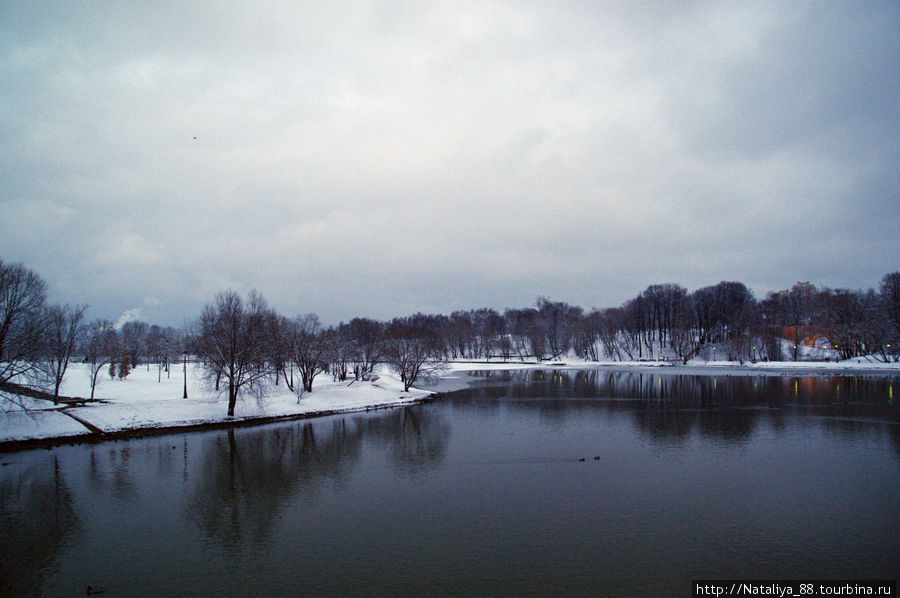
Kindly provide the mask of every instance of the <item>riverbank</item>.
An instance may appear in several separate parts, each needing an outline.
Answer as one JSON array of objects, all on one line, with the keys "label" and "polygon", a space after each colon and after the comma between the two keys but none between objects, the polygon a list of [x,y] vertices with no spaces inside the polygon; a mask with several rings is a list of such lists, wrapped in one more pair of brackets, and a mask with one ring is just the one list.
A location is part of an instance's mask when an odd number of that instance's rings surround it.
[{"label": "riverbank", "polygon": [[578,359],[569,359],[557,361],[530,362],[478,361],[456,361],[450,364],[451,370],[470,369],[531,369],[535,368],[566,369],[606,368],[635,370],[639,369],[656,370],[664,368],[683,373],[702,375],[710,374],[759,375],[800,376],[807,375],[884,375],[900,374],[900,362],[885,363],[863,358],[855,358],[847,361],[766,361],[752,362],[691,360],[686,365],[679,362],[646,360],[640,361],[586,361]]},{"label": "riverbank", "polygon": [[[318,376],[311,392],[297,397],[284,383],[271,389],[264,397],[245,396],[238,402],[234,418],[226,415],[227,398],[207,387],[198,368],[191,364],[164,372],[155,367],[138,367],[124,380],[112,380],[104,372],[95,393],[99,400],[81,405],[53,405],[50,401],[16,396],[14,401],[4,400],[4,408],[0,415],[0,452],[72,442],[130,437],[184,430],[256,425],[273,422],[403,406],[433,399],[441,393],[465,388],[470,381],[465,371],[486,369],[499,370],[548,368],[562,369],[606,368],[661,371],[689,374],[798,376],[807,375],[900,375],[900,363],[882,364],[858,360],[843,362],[770,362],[750,363],[693,361],[686,365],[675,365],[665,362],[585,362],[580,359],[540,363],[459,361],[451,363],[440,375],[406,392],[397,376],[382,368],[376,380],[334,382],[328,374]],[[90,397],[88,369],[84,364],[73,364],[60,391],[63,396]],[[189,398],[183,398],[186,384]]]},{"label": "riverbank", "polygon": [[[12,401],[5,399],[4,410],[0,414],[0,451],[86,440],[129,437],[180,430],[254,425],[272,422],[402,406],[433,398],[434,391],[411,388],[407,393],[398,377],[383,372],[374,380],[333,382],[330,375],[320,375],[315,381],[312,392],[298,396],[282,382],[261,397],[244,395],[237,403],[234,418],[227,415],[227,397],[206,386],[198,367],[188,363],[187,368],[173,367],[171,373],[161,372],[154,366],[137,368],[124,380],[112,380],[104,372],[95,392],[96,401],[81,405],[53,405],[51,401],[18,396]],[[85,398],[90,396],[89,375],[84,364],[73,364],[59,393],[64,396]],[[183,398],[186,383],[188,398]]]}]

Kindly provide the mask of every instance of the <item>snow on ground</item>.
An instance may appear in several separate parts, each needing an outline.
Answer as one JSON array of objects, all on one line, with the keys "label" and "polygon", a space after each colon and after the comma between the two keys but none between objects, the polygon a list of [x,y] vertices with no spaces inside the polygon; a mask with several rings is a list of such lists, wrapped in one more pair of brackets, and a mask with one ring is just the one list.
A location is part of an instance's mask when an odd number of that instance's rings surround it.
[{"label": "snow on ground", "polygon": [[748,363],[741,364],[737,362],[707,362],[695,360],[690,361],[688,365],[693,365],[707,367],[741,367],[753,370],[777,370],[795,372],[811,372],[809,373],[844,371],[851,373],[882,371],[886,373],[895,372],[900,374],[900,363],[887,363],[872,361],[867,361],[861,358],[838,362],[828,361],[803,362],[789,361],[776,361]]},{"label": "snow on ground", "polygon": [[568,357],[558,361],[545,361],[539,364],[535,362],[473,361],[454,361],[449,364],[449,371],[454,372],[477,370],[504,370],[541,368],[545,369],[562,368],[593,368],[597,367],[620,368],[656,368],[663,367],[684,370],[690,369],[692,373],[700,373],[711,368],[742,370],[749,373],[765,371],[788,373],[809,373],[813,374],[826,372],[869,373],[900,373],[900,362],[887,363],[859,358],[843,361],[765,361],[740,363],[736,361],[708,361],[700,359],[694,359],[682,366],[680,362],[662,361],[589,361],[578,358]]},{"label": "snow on ground", "polygon": [[[400,380],[385,369],[375,382],[355,381],[333,382],[329,374],[319,374],[311,392],[298,399],[282,382],[263,397],[243,396],[238,402],[234,419],[227,416],[227,394],[218,393],[202,380],[200,368],[189,363],[186,372],[188,399],[183,398],[185,375],[182,364],[172,367],[171,373],[160,372],[156,366],[139,366],[124,380],[111,380],[106,372],[101,373],[95,396],[100,402],[77,407],[63,408],[41,400],[21,399],[21,405],[7,404],[0,413],[0,442],[77,436],[89,434],[89,430],[79,419],[107,433],[146,429],[167,428],[263,418],[303,416],[399,405],[423,399],[433,392],[447,392],[467,387],[470,379],[465,372],[475,370],[504,369],[609,367],[619,369],[633,369],[667,367],[667,371],[695,374],[712,373],[793,375],[845,373],[900,374],[900,363],[887,364],[861,359],[838,362],[764,362],[740,364],[736,362],[692,360],[687,366],[674,365],[669,362],[589,362],[568,358],[564,360],[538,363],[453,361],[435,378],[421,381],[420,388],[404,392]],[[63,396],[90,397],[89,370],[85,364],[72,364],[60,392]]]},{"label": "snow on ground", "polygon": [[17,410],[19,411],[0,412],[0,442],[34,439],[39,439],[76,436],[89,434],[90,430],[74,419],[59,411],[53,410],[41,410],[27,411]]},{"label": "snow on ground", "polygon": [[[300,399],[282,383],[273,388],[261,399],[254,396],[241,396],[236,406],[234,419],[227,416],[227,394],[218,393],[201,378],[199,369],[190,363],[187,368],[188,399],[183,398],[185,376],[181,366],[173,367],[170,376],[154,367],[139,366],[124,380],[113,380],[103,371],[94,396],[102,402],[63,409],[47,401],[31,400],[25,402],[28,412],[14,406],[0,413],[0,442],[28,439],[61,437],[85,434],[90,431],[67,413],[91,424],[104,432],[117,432],[141,429],[164,428],[262,418],[300,416],[326,412],[349,411],[414,402],[428,396],[431,392],[413,388],[404,393],[400,380],[384,372],[375,382],[355,381],[333,382],[329,375],[322,374],[314,381],[313,392],[302,395]],[[90,396],[88,367],[82,364],[73,364],[68,371],[60,395],[86,398]]]}]

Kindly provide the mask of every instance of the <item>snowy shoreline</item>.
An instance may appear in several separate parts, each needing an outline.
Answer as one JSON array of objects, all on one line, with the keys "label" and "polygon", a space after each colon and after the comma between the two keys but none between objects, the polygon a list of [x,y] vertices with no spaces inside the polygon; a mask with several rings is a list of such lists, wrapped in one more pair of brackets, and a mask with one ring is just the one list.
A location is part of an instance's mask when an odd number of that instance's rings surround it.
[{"label": "snowy shoreline", "polygon": [[[39,435],[10,439],[6,437],[5,423],[0,424],[0,453],[37,448],[49,448],[57,445],[125,439],[185,432],[258,426],[275,423],[308,419],[360,412],[384,410],[436,400],[440,393],[430,393],[423,396],[363,407],[359,406],[326,410],[314,410],[282,415],[237,417],[134,427],[128,427],[110,431],[93,432],[85,427],[77,432],[63,435]],[[0,413],[0,422],[2,422],[4,415]]]},{"label": "snowy shoreline", "polygon": [[685,364],[669,361],[600,361],[596,362],[576,360],[532,362],[472,361],[456,361],[451,364],[457,370],[463,366],[467,369],[534,369],[538,368],[567,369],[612,369],[635,370],[643,369],[701,375],[727,372],[739,375],[827,375],[885,375],[900,374],[900,362],[894,363],[871,362],[858,358],[841,362],[827,361],[762,361],[758,362],[714,361],[693,360]]},{"label": "snowy shoreline", "polygon": [[[273,389],[263,398],[247,397],[240,401],[234,417],[226,416],[226,400],[213,390],[206,387],[196,367],[174,368],[168,375],[155,368],[137,367],[126,380],[104,380],[95,393],[101,401],[81,406],[56,406],[44,400],[19,397],[19,404],[0,412],[0,453],[77,442],[87,442],[209,429],[250,426],[348,413],[394,408],[438,399],[444,393],[466,388],[471,380],[465,372],[475,370],[575,369],[610,369],[692,375],[738,375],[795,376],[868,375],[883,376],[900,375],[900,363],[874,363],[857,360],[845,362],[766,362],[741,364],[734,362],[690,362],[686,365],[663,362],[586,362],[579,360],[551,362],[454,361],[427,389],[413,388],[404,393],[400,379],[384,370],[376,381],[350,381],[334,382],[325,373],[316,379],[312,392],[298,399],[284,384]],[[90,396],[86,367],[81,364],[72,365],[61,390],[62,395],[77,397]],[[186,381],[190,399],[182,398]]]},{"label": "snowy shoreline", "polygon": [[[65,443],[111,439],[203,429],[257,425],[275,422],[397,407],[433,399],[436,392],[412,388],[405,393],[399,378],[385,374],[373,381],[332,381],[330,376],[322,375],[316,379],[312,392],[298,397],[283,384],[273,388],[263,397],[242,397],[237,404],[234,418],[226,414],[227,397],[206,386],[199,369],[190,364],[185,369],[173,366],[169,375],[153,366],[149,369],[139,366],[124,380],[104,379],[95,392],[98,401],[76,406],[54,405],[46,400],[17,397],[17,404],[7,403],[6,410],[0,413],[0,452]],[[76,364],[71,366],[60,392],[63,397],[90,397],[87,366]],[[189,399],[182,398],[186,382]]]}]

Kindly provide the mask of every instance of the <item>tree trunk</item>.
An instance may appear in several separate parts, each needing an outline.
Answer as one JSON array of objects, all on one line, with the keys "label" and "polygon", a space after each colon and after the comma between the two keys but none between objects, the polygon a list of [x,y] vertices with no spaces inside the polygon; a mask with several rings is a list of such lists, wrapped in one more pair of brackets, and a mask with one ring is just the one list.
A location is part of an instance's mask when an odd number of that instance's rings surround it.
[{"label": "tree trunk", "polygon": [[229,397],[228,410],[227,415],[233,418],[235,409],[237,396],[237,390],[234,386],[233,381],[229,380]]},{"label": "tree trunk", "polygon": [[92,376],[91,381],[91,390],[90,399],[93,400],[94,398],[94,394],[98,376],[102,368],[102,364],[97,366]]}]

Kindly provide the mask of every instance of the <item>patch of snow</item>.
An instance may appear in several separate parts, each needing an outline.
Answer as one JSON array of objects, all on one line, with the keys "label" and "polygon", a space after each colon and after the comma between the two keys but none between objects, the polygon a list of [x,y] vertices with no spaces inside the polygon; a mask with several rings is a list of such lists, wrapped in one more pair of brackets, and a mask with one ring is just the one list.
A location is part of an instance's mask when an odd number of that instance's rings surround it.
[{"label": "patch of snow", "polygon": [[89,430],[83,425],[59,410],[27,411],[20,410],[14,411],[0,412],[0,441],[10,441],[66,437],[89,434]]}]

